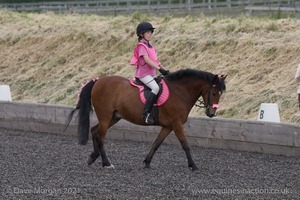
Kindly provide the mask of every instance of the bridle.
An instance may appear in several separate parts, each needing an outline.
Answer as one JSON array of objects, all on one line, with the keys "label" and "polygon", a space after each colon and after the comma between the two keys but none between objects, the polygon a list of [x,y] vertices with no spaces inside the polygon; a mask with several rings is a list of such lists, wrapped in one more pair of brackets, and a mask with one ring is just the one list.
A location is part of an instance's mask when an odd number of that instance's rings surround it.
[{"label": "bridle", "polygon": [[[211,91],[213,87],[216,87],[216,85],[212,85],[211,87],[210,85],[209,91],[207,104],[205,105],[204,101],[201,98],[200,100],[201,96],[200,94],[199,98],[195,104],[196,107],[202,108],[206,109],[207,112],[211,107],[215,109],[219,108],[219,104],[212,104],[212,106],[210,102],[211,96]],[[185,98],[177,94],[175,89],[173,88],[171,84],[168,84],[169,88],[173,91],[176,96],[186,102],[188,102]],[[167,79],[163,79],[167,82],[168,82]]]},{"label": "bridle", "polygon": [[202,100],[204,99],[200,99],[201,97],[200,95],[200,97],[197,101],[195,105],[196,107],[203,108],[207,110],[209,110],[211,108],[215,109],[219,108],[219,104],[212,104],[211,106],[211,91],[213,87],[217,87],[214,85],[210,87],[208,93],[208,97],[207,104],[204,104],[206,103]]}]

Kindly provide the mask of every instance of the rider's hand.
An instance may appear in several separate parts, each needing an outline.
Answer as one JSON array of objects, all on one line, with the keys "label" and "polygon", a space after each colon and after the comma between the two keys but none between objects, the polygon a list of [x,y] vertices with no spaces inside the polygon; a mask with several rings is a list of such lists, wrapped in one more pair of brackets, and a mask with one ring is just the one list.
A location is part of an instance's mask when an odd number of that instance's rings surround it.
[{"label": "rider's hand", "polygon": [[169,74],[169,71],[162,68],[160,68],[159,71],[161,74],[165,76]]}]

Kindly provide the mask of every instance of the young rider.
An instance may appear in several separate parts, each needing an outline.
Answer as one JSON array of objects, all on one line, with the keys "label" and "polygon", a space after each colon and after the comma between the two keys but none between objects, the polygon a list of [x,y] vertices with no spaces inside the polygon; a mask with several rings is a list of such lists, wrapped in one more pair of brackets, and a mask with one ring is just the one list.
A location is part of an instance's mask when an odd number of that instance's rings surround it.
[{"label": "young rider", "polygon": [[157,98],[157,95],[159,91],[159,87],[154,79],[158,69],[161,74],[166,75],[169,73],[161,64],[157,59],[157,53],[155,48],[150,42],[155,28],[153,27],[151,23],[147,22],[142,22],[136,27],[136,32],[138,39],[138,43],[134,50],[134,54],[130,63],[129,64],[136,65],[135,77],[137,78],[152,90],[147,98],[146,96],[146,103],[144,108],[144,112],[142,117],[145,122],[151,125],[154,121],[151,115],[151,111],[155,102]]}]

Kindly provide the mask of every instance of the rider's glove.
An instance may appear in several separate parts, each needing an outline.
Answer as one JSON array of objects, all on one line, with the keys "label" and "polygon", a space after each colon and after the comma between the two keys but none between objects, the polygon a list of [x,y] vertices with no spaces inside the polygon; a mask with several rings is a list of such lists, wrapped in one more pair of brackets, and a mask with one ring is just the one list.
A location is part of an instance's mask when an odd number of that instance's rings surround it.
[{"label": "rider's glove", "polygon": [[159,71],[161,74],[165,76],[169,74],[169,71],[162,68],[160,68]]}]

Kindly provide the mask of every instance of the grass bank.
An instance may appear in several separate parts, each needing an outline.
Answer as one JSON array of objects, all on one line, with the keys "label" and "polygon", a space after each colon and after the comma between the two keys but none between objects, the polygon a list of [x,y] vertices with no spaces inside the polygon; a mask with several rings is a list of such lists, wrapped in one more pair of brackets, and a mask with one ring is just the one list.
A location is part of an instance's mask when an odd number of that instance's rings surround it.
[{"label": "grass bank", "polygon": [[[142,15],[138,13],[128,16],[119,16],[115,17],[105,16],[67,14],[69,15],[17,13],[5,11],[0,11],[0,84],[7,84],[11,86],[13,100],[18,101],[71,105],[75,105],[77,92],[81,84],[92,77],[110,75],[114,74],[129,77],[133,76],[134,68],[128,64],[136,41],[135,28],[140,21],[148,20],[157,28],[154,37],[154,42],[159,52],[159,59],[171,72],[182,68],[191,68],[209,71],[215,73],[227,74],[227,91],[221,99],[219,117],[256,120],[260,103],[278,103],[282,122],[289,123],[299,123],[296,94],[297,86],[294,82],[294,76],[297,66],[300,62],[300,21],[292,18],[280,19],[240,17],[236,18],[195,16],[175,17],[168,15],[159,17]],[[202,110],[196,108],[191,111],[192,116],[204,115]]]}]

